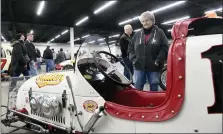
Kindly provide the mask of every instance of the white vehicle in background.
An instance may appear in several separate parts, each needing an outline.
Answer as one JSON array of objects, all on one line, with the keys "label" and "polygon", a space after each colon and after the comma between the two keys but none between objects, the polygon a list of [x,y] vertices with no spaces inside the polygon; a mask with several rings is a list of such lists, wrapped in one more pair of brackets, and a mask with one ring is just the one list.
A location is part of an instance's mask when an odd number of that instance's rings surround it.
[{"label": "white vehicle in background", "polygon": [[60,63],[55,65],[55,69],[58,70],[66,70],[73,69],[73,66],[74,60],[66,60]]},{"label": "white vehicle in background", "polygon": [[[25,123],[24,127],[17,127],[26,129],[41,133],[95,133],[222,133],[222,116],[223,110],[222,95],[223,91],[222,78],[222,74],[223,70],[222,66],[223,48],[222,39],[223,19],[194,18],[175,23],[172,32],[173,42],[169,49],[167,64],[167,77],[166,92],[157,92],[136,90],[132,84],[132,76],[129,81],[117,68],[116,64],[122,61],[111,53],[109,49],[102,51],[98,50],[93,53],[95,46],[99,44],[98,40],[104,40],[96,35],[92,35],[86,38],[85,42],[79,47],[75,59],[74,68],[70,70],[57,71],[39,75],[28,79],[21,86],[15,87],[13,91],[9,93],[9,102],[7,108],[7,114],[6,118],[1,120],[2,125],[16,127],[13,123],[19,121]],[[90,51],[79,55],[79,51],[85,47]],[[115,59],[116,63],[111,63],[106,55]],[[194,31],[188,31],[191,27]],[[121,64],[125,68],[126,64]]]},{"label": "white vehicle in background", "polygon": [[10,45],[6,44],[2,44],[1,47],[1,79],[3,80],[8,76],[8,72],[9,66],[11,62],[12,48]]}]

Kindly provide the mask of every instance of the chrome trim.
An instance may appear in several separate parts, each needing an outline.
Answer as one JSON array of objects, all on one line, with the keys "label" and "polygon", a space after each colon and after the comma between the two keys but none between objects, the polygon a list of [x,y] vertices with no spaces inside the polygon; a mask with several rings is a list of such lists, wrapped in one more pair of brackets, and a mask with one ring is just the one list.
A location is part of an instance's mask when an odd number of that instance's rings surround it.
[{"label": "chrome trim", "polygon": [[70,130],[70,132],[72,131],[68,128],[67,128],[53,124],[48,122],[37,119],[33,117],[31,117],[28,115],[18,112],[14,110],[10,110],[10,109],[8,110],[14,113],[18,114],[22,116],[24,116],[28,118],[33,119],[42,123],[53,126],[53,127],[69,132]]}]

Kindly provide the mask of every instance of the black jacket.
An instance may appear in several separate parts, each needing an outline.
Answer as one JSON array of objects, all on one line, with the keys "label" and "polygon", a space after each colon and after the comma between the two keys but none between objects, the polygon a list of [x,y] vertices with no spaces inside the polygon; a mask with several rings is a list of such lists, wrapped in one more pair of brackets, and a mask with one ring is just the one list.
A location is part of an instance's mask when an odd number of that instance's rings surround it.
[{"label": "black jacket", "polygon": [[25,44],[29,58],[34,61],[36,62],[37,60],[37,55],[35,47],[31,41],[30,43],[27,39],[25,42]]},{"label": "black jacket", "polygon": [[36,49],[37,58],[40,58],[41,57],[41,53],[39,49]]},{"label": "black jacket", "polygon": [[[145,44],[145,36],[144,31],[142,28],[140,31],[136,32],[132,39],[132,43],[129,46],[129,50],[128,48],[129,54],[129,59],[132,61],[135,68],[136,69],[143,71],[159,72],[162,68],[165,60],[166,60],[168,51],[168,40],[165,34],[162,29],[159,28],[155,25],[154,25],[149,38],[147,44]],[[155,61],[158,61],[159,65],[160,66],[156,66],[155,64]]]},{"label": "black jacket", "polygon": [[23,43],[24,43],[23,41],[19,40],[14,40],[11,44],[12,48],[13,47],[12,51],[11,62],[11,70],[9,71],[13,71],[10,73],[14,72],[18,72],[18,73],[23,71],[26,68],[23,66],[27,65],[28,68],[28,60],[30,60],[25,57],[29,57],[28,56],[26,48]]},{"label": "black jacket", "polygon": [[44,51],[43,58],[46,59],[53,59],[53,54],[51,49],[45,49]]},{"label": "black jacket", "polygon": [[125,33],[121,36],[120,41],[120,45],[122,56],[122,58],[124,58],[128,57],[128,47],[131,42],[131,37],[130,37]]}]

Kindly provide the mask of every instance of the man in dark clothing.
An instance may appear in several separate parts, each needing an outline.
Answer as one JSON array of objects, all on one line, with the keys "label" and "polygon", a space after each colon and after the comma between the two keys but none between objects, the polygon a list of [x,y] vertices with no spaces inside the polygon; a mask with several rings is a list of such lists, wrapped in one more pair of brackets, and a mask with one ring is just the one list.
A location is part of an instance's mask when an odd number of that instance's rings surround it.
[{"label": "man in dark clothing", "polygon": [[142,13],[140,17],[139,17],[141,24],[142,22],[143,27],[140,31],[136,32],[132,39],[132,43],[129,47],[129,57],[132,62],[134,66],[135,83],[135,87],[138,89],[143,90],[145,84],[147,79],[149,79],[148,80],[150,84],[150,91],[158,91],[159,79],[159,74],[167,57],[168,49],[168,40],[165,34],[162,29],[158,28],[158,26],[154,25],[155,23],[155,18],[153,14],[151,12],[147,11],[147,12]]},{"label": "man in dark clothing", "polygon": [[36,48],[37,60],[37,69],[40,70],[41,70],[41,59],[42,59],[40,50]]},{"label": "man in dark clothing", "polygon": [[15,77],[19,77],[22,73],[25,76],[29,76],[28,67],[29,67],[28,63],[30,59],[29,59],[26,48],[25,48],[24,44],[24,40],[25,38],[23,34],[19,33],[18,35],[17,33],[15,40],[12,40],[11,42],[11,46],[13,47],[12,51],[11,64],[11,68],[12,76]]},{"label": "man in dark clothing", "polygon": [[27,35],[27,41],[26,39],[25,44],[28,54],[29,58],[31,59],[29,63],[30,68],[29,72],[31,76],[34,76],[38,74],[37,71],[36,63],[37,61],[37,55],[35,47],[32,42],[33,40],[33,34],[29,33]]},{"label": "man in dark clothing", "polygon": [[54,64],[53,57],[53,53],[51,49],[50,50],[50,46],[47,46],[47,47],[44,51],[43,57],[45,61],[46,65],[46,72],[48,72],[54,70]]},{"label": "man in dark clothing", "polygon": [[[133,30],[131,26],[132,25],[125,25],[124,28],[124,33],[121,37],[120,40],[120,44],[122,56],[123,61],[127,66],[131,72],[132,76],[133,74],[133,67],[132,63],[128,58],[128,48],[131,43],[131,35]],[[125,67],[124,72],[124,74],[127,79],[130,79],[130,75],[127,69]]]}]

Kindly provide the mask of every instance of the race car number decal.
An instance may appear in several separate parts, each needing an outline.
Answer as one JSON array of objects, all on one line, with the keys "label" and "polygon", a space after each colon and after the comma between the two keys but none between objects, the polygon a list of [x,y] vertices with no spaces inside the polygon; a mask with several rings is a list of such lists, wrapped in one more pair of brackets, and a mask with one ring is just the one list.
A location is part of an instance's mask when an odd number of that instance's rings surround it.
[{"label": "race car number decal", "polygon": [[204,60],[205,58],[210,60],[211,69],[212,73],[213,82],[213,86],[215,98],[215,102],[213,102],[213,105],[208,107],[208,113],[210,114],[223,113],[223,97],[222,99],[223,91],[223,82],[222,84],[223,78],[222,76],[223,72],[223,45],[216,45],[218,46],[213,46],[208,50],[200,54]]},{"label": "race car number decal", "polygon": [[1,69],[2,71],[7,61],[7,59],[1,59]]},{"label": "race car number decal", "polygon": [[92,100],[88,100],[84,102],[83,105],[84,108],[87,112],[92,113],[98,108],[98,106],[96,102]]},{"label": "race car number decal", "polygon": [[37,84],[39,88],[49,85],[57,85],[63,81],[64,79],[64,74],[46,74],[42,75],[38,77],[37,76],[36,83]]}]

